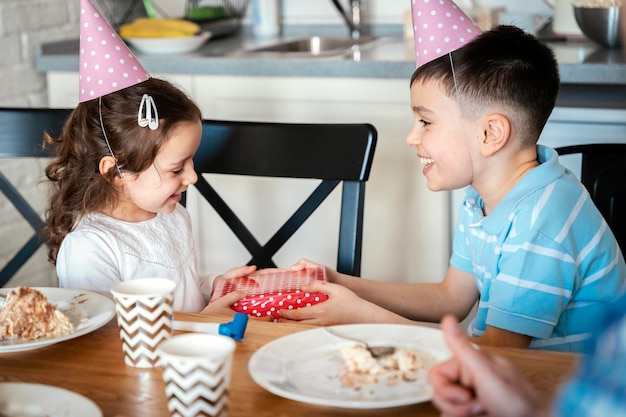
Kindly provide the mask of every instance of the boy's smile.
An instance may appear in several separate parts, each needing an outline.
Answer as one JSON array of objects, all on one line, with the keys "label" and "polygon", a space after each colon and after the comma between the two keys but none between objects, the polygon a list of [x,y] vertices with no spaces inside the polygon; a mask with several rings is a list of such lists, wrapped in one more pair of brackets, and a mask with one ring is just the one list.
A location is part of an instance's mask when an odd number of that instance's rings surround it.
[{"label": "boy's smile", "polygon": [[420,156],[421,163],[425,166],[423,170],[423,174],[426,175],[427,171],[432,164],[434,164],[434,160],[431,158]]}]

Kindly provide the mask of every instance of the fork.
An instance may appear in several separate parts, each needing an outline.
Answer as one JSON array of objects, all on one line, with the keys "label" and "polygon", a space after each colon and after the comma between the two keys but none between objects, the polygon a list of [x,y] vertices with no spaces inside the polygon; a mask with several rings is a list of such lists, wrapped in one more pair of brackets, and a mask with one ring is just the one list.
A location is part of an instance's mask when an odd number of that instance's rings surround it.
[{"label": "fork", "polygon": [[394,354],[396,349],[394,346],[371,346],[363,340],[349,336],[337,333],[335,330],[328,327],[323,327],[326,331],[336,337],[356,342],[364,346],[366,350],[368,350],[372,356],[372,357],[376,359]]}]

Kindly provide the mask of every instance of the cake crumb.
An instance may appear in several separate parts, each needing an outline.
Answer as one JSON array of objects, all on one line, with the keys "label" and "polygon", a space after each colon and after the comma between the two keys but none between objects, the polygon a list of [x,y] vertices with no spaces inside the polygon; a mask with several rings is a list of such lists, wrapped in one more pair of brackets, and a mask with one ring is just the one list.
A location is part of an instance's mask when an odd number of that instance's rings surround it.
[{"label": "cake crumb", "polygon": [[417,377],[417,373],[422,367],[422,361],[417,353],[401,347],[397,347],[394,353],[375,359],[363,345],[355,344],[342,348],[340,353],[345,365],[340,375],[341,382],[345,386],[359,389],[366,385],[379,383],[384,380],[389,385],[395,385],[401,381],[414,381]]}]

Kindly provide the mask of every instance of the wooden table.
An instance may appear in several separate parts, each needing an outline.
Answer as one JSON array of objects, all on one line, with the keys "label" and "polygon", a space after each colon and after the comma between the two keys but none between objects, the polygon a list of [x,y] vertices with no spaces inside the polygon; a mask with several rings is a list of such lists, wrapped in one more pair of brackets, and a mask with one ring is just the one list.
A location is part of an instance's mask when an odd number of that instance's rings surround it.
[{"label": "wooden table", "polygon": [[[26,382],[53,385],[77,392],[93,400],[102,410],[105,417],[134,417],[138,416],[169,417],[160,368],[142,369],[125,366],[116,322],[115,318],[103,327],[89,334],[64,342],[31,351],[8,353],[0,353],[0,382]],[[310,328],[303,325],[265,322],[250,320],[243,340],[238,342],[234,356],[229,411],[230,417],[337,416],[439,416],[437,410],[428,402],[391,409],[369,410],[355,410],[305,404],[282,398],[270,393],[254,383],[247,371],[248,359],[255,350],[278,337]],[[514,361],[538,389],[552,396],[561,382],[571,374],[578,359],[578,355],[511,349],[490,349]],[[196,314],[178,313],[176,319],[192,321],[229,322],[231,318],[224,316],[209,316]]]}]

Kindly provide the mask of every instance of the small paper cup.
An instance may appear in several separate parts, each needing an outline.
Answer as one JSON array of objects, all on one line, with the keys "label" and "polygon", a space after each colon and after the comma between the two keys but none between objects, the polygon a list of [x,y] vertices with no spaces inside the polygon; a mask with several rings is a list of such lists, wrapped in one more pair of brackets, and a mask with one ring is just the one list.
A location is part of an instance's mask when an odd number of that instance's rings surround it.
[{"label": "small paper cup", "polygon": [[168,402],[168,409],[172,417],[194,417],[199,415],[215,417],[226,417],[228,413],[229,388],[231,378],[232,358],[235,347],[234,340],[226,336],[210,334],[188,333],[172,337],[159,347],[160,364],[163,368],[163,379],[165,383],[165,391]]},{"label": "small paper cup", "polygon": [[171,280],[159,278],[141,278],[114,284],[110,290],[115,301],[117,321],[121,337],[125,363],[130,366],[142,368],[155,367],[158,363],[158,350],[159,345],[170,338],[172,333],[173,300],[176,284]]}]

